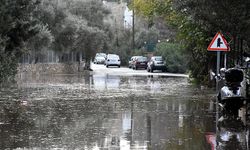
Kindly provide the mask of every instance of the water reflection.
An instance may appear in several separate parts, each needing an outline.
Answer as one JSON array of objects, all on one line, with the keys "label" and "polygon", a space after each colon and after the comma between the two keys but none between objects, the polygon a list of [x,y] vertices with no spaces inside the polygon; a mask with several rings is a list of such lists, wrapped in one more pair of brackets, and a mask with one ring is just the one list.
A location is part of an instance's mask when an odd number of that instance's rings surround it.
[{"label": "water reflection", "polygon": [[[241,150],[248,150],[249,148],[249,131],[246,120],[246,116],[244,115],[237,118],[233,116],[228,115],[218,112],[217,114],[218,118],[216,122],[217,122],[216,141],[216,149],[221,150],[232,150],[236,149]],[[242,114],[242,113],[243,112],[239,113]]]},{"label": "water reflection", "polygon": [[[248,120],[247,116],[243,115],[242,114],[246,113],[243,107],[239,112],[239,117],[231,116],[227,114],[225,114],[218,109],[217,108],[216,117],[216,132],[212,133],[212,132],[207,133],[206,136],[207,142],[210,146],[210,149],[215,150],[213,149],[220,150],[236,150],[234,149],[241,150],[249,150],[249,127],[247,124],[249,123]],[[219,107],[218,105],[215,107]]]},{"label": "water reflection", "polygon": [[163,78],[153,77],[153,78],[134,76],[127,77],[123,76],[118,76],[91,74],[88,77],[63,75],[56,77],[52,77],[28,78],[19,82],[17,86],[1,88],[0,111],[0,137],[1,149],[16,149],[20,148],[33,149],[84,149],[88,150],[101,149],[155,149],[159,150],[164,149],[193,149],[191,150],[209,149],[210,145],[207,143],[206,134],[208,132],[216,133],[216,127],[215,110],[213,106],[214,95],[210,95],[214,91],[201,91],[188,83],[186,78]]},{"label": "water reflection", "polygon": [[27,147],[29,144],[29,132],[34,126],[34,124],[31,118],[28,118],[26,113],[27,113],[26,103],[24,104],[20,101],[15,101],[11,102],[7,102],[5,103],[1,102],[0,109],[0,137],[0,145],[1,149],[4,149],[9,148],[14,149],[20,147]]},{"label": "water reflection", "polygon": [[245,126],[242,120],[238,119],[230,118],[231,117],[227,118],[222,117],[219,119],[217,135],[216,139],[217,145],[217,149],[222,150],[234,150],[236,149],[241,150],[248,149],[247,144],[247,132],[245,128]]}]

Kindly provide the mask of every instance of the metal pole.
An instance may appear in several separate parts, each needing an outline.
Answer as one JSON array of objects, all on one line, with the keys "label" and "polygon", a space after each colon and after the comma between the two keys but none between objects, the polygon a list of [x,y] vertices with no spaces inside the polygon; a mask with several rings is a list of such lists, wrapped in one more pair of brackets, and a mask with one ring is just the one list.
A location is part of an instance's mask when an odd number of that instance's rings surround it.
[{"label": "metal pole", "polygon": [[227,66],[227,55],[225,51],[224,58],[224,67],[226,70]]},{"label": "metal pole", "polygon": [[133,0],[133,4],[132,13],[132,48],[134,51],[135,45],[135,13],[134,4],[134,0]]},{"label": "metal pole", "polygon": [[[219,78],[218,78],[220,67],[220,51],[217,51],[217,61],[216,76],[217,76],[216,81],[216,91],[218,94],[219,90]],[[219,113],[219,103],[218,105],[219,101],[218,103],[218,98],[216,98],[216,136],[218,133],[217,129],[218,131],[218,127]],[[216,146],[217,148],[217,145]]]},{"label": "metal pole", "polygon": [[218,77],[220,68],[220,51],[217,51],[217,66],[216,71],[217,69],[216,74],[217,75],[216,82],[216,91],[218,92],[219,89],[218,84],[219,86],[219,81]]}]

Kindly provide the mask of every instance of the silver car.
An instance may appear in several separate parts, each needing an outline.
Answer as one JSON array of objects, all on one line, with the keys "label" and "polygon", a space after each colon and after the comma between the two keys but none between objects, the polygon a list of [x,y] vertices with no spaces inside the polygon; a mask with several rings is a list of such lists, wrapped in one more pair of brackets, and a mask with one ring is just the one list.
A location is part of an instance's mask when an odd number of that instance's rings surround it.
[{"label": "silver car", "polygon": [[147,65],[147,71],[149,72],[153,72],[155,70],[161,70],[162,72],[166,72],[167,70],[167,68],[162,56],[152,56]]}]

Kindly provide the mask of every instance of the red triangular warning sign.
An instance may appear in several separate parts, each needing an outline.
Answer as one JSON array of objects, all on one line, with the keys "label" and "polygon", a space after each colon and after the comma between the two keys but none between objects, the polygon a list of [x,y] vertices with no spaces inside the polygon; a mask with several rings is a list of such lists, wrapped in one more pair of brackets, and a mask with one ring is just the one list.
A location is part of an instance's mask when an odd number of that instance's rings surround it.
[{"label": "red triangular warning sign", "polygon": [[230,50],[228,46],[228,44],[224,37],[223,36],[220,32],[217,32],[217,33],[209,45],[207,49],[209,51],[228,51]]}]

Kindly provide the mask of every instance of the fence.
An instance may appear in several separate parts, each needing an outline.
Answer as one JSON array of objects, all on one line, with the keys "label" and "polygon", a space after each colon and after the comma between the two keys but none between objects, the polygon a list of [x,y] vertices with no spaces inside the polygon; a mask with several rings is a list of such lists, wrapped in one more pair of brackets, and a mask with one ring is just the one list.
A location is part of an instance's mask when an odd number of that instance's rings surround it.
[{"label": "fence", "polygon": [[22,54],[24,55],[20,58],[19,63],[24,64],[28,64],[45,63],[62,63],[75,62],[79,62],[80,59],[82,59],[82,52],[68,52],[70,53],[57,52],[50,50],[44,53],[37,53],[35,52],[27,54]]}]

